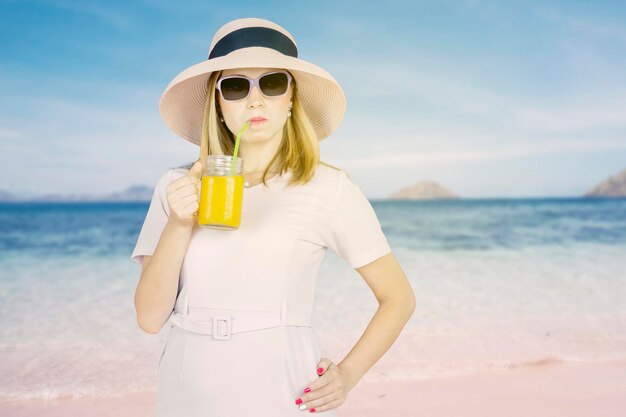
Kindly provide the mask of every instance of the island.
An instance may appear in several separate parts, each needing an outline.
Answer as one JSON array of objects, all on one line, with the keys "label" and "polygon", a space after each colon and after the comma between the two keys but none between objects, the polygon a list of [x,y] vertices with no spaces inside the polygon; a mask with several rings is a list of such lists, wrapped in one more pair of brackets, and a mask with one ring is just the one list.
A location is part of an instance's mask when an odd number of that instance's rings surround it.
[{"label": "island", "polygon": [[598,184],[582,196],[588,198],[622,197],[626,197],[626,168],[620,172],[611,176]]},{"label": "island", "polygon": [[58,193],[52,194],[44,194],[36,196],[19,194],[14,193],[4,190],[0,190],[0,202],[150,202],[153,192],[153,188],[142,185],[131,185],[125,190],[108,194],[98,195],[76,194],[71,193],[67,194],[62,194]]},{"label": "island", "polygon": [[388,199],[428,200],[433,199],[455,199],[460,197],[434,181],[419,181],[413,185],[394,192],[389,195]]}]

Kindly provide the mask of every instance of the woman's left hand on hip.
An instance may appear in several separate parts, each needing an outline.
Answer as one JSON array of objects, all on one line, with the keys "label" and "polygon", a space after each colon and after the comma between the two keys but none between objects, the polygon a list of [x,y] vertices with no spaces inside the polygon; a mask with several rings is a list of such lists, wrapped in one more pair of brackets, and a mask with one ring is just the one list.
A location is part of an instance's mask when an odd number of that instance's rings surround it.
[{"label": "woman's left hand on hip", "polygon": [[311,412],[320,412],[329,410],[335,408],[344,403],[347,397],[348,393],[353,387],[349,373],[344,369],[334,363],[327,358],[323,357],[318,363],[317,367],[317,371],[319,378],[310,384],[296,400],[296,404],[302,411],[307,409]]}]

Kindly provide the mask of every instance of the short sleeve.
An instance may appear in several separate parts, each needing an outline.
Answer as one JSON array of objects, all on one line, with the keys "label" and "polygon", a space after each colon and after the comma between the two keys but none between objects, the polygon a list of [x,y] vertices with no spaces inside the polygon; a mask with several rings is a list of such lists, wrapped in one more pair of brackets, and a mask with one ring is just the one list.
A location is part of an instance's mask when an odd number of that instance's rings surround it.
[{"label": "short sleeve", "polygon": [[169,183],[171,170],[169,170],[160,177],[156,184],[150,204],[142,227],[139,234],[137,242],[131,255],[131,259],[140,266],[144,255],[152,255],[157,245],[163,230],[168,220],[169,214],[169,208],[166,196],[166,188]]},{"label": "short sleeve", "polygon": [[323,226],[323,239],[326,245],[347,261],[352,268],[357,268],[365,265],[392,251],[383,232],[376,214],[371,204],[358,186],[350,179],[345,171],[340,170],[338,176],[337,195],[332,208]]}]

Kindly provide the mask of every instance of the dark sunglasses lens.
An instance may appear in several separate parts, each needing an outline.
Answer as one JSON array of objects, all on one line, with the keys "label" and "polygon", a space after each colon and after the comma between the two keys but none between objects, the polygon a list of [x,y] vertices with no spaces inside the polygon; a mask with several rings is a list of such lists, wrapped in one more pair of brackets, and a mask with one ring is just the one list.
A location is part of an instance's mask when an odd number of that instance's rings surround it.
[{"label": "dark sunglasses lens", "polygon": [[221,91],[224,99],[229,100],[240,100],[245,98],[248,94],[249,89],[250,85],[248,80],[244,78],[238,77],[231,78],[225,79],[221,81]]},{"label": "dark sunglasses lens", "polygon": [[288,85],[288,76],[284,73],[276,73],[272,74],[266,75],[259,80],[259,84],[262,92],[267,96],[279,96],[283,94],[287,91]]}]

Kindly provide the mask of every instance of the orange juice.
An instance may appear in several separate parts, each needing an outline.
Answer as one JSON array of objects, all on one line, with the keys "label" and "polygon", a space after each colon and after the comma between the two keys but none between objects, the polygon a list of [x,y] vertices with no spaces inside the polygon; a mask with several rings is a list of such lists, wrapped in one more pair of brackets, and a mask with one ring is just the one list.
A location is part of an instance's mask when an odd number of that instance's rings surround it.
[{"label": "orange juice", "polygon": [[198,212],[198,224],[203,227],[231,230],[239,228],[241,219],[241,213],[243,197],[243,187],[244,179],[242,175],[207,175],[201,177],[201,191]]}]

